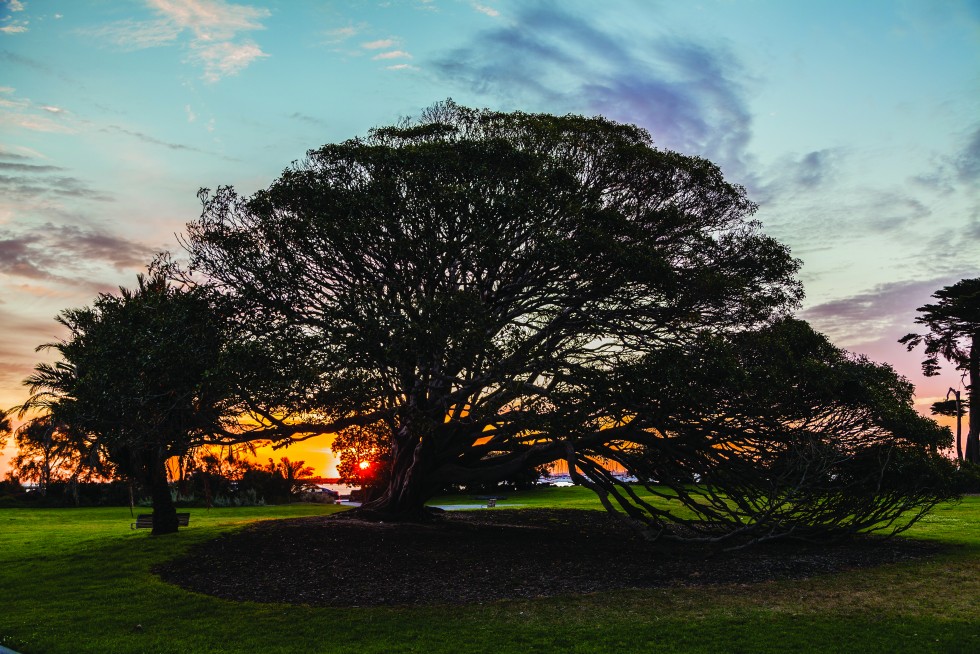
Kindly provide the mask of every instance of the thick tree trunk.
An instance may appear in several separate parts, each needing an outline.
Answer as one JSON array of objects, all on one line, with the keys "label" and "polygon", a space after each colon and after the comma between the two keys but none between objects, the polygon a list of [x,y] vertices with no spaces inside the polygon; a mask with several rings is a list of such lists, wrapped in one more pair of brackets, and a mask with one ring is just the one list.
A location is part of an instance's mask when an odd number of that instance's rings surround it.
[{"label": "thick tree trunk", "polygon": [[362,505],[362,512],[390,520],[413,521],[426,519],[430,514],[425,508],[425,503],[437,489],[432,486],[432,481],[429,474],[433,467],[432,453],[427,438],[411,434],[408,427],[403,427],[402,432],[393,440],[391,469],[387,482],[380,496]]},{"label": "thick tree trunk", "polygon": [[163,452],[157,451],[152,457],[151,469],[149,473],[149,477],[153,509],[153,522],[152,535],[160,535],[178,532],[178,525],[175,506],[174,506],[167,478],[166,457]]},{"label": "thick tree trunk", "polygon": [[962,444],[962,424],[961,395],[959,390],[955,390],[955,397],[956,429],[956,445],[957,461],[964,461],[964,456]]},{"label": "thick tree trunk", "polygon": [[970,388],[969,393],[969,423],[965,457],[974,464],[980,464],[980,405],[980,398],[977,393],[980,389],[980,332],[975,332],[972,338],[969,365]]}]

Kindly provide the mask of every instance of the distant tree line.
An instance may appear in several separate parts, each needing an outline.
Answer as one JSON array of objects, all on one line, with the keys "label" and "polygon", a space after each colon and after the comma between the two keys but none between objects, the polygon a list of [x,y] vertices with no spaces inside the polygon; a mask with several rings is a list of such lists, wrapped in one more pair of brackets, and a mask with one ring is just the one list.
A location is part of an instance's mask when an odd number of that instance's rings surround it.
[{"label": "distant tree line", "polygon": [[[136,479],[123,474],[108,460],[93,459],[91,451],[83,451],[64,425],[53,424],[50,414],[32,419],[14,432],[17,454],[12,461],[12,468],[0,483],[0,505],[69,506],[105,506],[144,505],[153,503],[153,489]],[[174,505],[231,506],[281,504],[293,501],[320,501],[324,498],[313,482],[315,470],[303,461],[292,461],[284,456],[277,462],[270,458],[264,465],[231,450],[222,453],[205,448],[199,448],[169,462],[177,468],[166,486]]]}]

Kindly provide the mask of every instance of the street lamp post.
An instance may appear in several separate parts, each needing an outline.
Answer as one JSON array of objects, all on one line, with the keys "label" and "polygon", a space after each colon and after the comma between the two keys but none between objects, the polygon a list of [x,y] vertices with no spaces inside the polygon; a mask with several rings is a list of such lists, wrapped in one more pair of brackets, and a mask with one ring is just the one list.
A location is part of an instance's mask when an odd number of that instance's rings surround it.
[{"label": "street lamp post", "polygon": [[951,387],[950,387],[946,395],[946,400],[948,401],[951,393],[955,398],[955,408],[957,429],[956,432],[956,443],[957,457],[959,461],[963,461],[963,456],[961,444],[961,429],[962,417],[960,399],[960,391]]}]

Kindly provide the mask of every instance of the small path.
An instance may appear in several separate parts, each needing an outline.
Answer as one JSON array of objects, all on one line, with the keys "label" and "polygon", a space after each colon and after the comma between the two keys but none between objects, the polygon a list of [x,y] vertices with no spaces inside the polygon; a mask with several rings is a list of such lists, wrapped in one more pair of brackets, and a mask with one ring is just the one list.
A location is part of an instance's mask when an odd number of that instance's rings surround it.
[{"label": "small path", "polygon": [[[486,502],[480,503],[451,504],[431,505],[426,505],[431,507],[449,511],[456,510],[467,510],[484,509],[488,508]],[[336,504],[342,506],[357,507],[361,506],[361,502],[354,502],[343,500],[336,502]],[[523,504],[515,504],[511,503],[503,504],[499,504],[494,508],[516,508],[526,506]],[[0,651],[0,654],[5,654],[4,652]]]},{"label": "small path", "polygon": [[[436,508],[448,511],[459,510],[464,510],[487,509],[487,505],[484,501],[483,503],[460,504],[442,505],[426,505],[432,508]],[[521,504],[498,504],[495,508],[502,509],[508,509],[522,507],[525,505]]]}]

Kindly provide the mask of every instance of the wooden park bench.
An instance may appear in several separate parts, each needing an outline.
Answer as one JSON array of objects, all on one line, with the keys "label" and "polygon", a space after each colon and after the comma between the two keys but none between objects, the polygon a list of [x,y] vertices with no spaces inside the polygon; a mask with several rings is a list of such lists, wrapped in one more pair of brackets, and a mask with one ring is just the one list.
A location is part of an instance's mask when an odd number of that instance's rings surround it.
[{"label": "wooden park bench", "polygon": [[486,508],[495,508],[497,500],[506,500],[508,496],[504,495],[482,495],[478,496],[475,496],[474,499],[485,502]]},{"label": "wooden park bench", "polygon": [[[153,514],[139,514],[136,519],[136,522],[131,524],[131,529],[153,528]],[[190,514],[188,513],[178,513],[176,514],[178,525],[184,527],[188,526]]]}]

